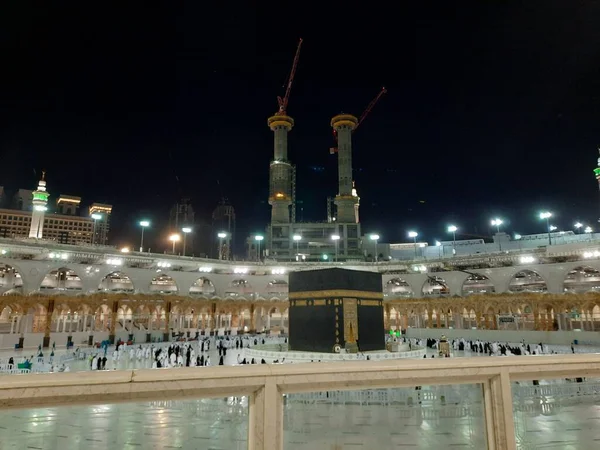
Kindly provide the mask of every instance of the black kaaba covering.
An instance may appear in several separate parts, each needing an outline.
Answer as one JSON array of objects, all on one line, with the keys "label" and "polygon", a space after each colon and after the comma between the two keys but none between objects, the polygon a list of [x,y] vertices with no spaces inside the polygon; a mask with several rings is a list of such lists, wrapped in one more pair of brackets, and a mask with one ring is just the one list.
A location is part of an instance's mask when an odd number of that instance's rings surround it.
[{"label": "black kaaba covering", "polygon": [[[354,335],[360,351],[383,350],[385,346],[384,333],[382,279],[379,273],[336,268],[294,272],[289,274],[289,349],[295,351],[333,352],[337,346],[344,348]],[[348,333],[350,321],[355,328]]]}]

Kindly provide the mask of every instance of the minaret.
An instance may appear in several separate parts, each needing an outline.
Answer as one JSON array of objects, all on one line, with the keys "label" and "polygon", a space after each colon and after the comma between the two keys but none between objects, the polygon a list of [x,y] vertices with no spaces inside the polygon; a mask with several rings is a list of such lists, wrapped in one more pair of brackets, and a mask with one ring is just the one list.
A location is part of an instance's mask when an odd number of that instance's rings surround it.
[{"label": "minaret", "polygon": [[268,124],[270,128],[274,133],[274,157],[270,165],[269,203],[272,207],[271,223],[290,223],[290,212],[289,208],[292,202],[292,193],[291,178],[292,168],[287,156],[287,135],[294,125],[294,119],[284,114],[282,115],[274,115],[268,119]]},{"label": "minaret", "polygon": [[331,118],[331,125],[337,133],[338,151],[338,172],[339,192],[335,199],[335,203],[337,206],[337,223],[358,223],[358,209],[356,205],[358,204],[358,198],[353,191],[352,162],[352,144],[351,139],[352,133],[358,124],[358,120],[355,116],[347,114],[341,114]]},{"label": "minaret", "polygon": [[43,237],[43,230],[45,213],[47,210],[47,206],[49,194],[46,190],[45,171],[42,171],[42,177],[39,182],[37,190],[32,193],[33,197],[32,204],[33,202],[33,207],[29,237],[40,239]]}]

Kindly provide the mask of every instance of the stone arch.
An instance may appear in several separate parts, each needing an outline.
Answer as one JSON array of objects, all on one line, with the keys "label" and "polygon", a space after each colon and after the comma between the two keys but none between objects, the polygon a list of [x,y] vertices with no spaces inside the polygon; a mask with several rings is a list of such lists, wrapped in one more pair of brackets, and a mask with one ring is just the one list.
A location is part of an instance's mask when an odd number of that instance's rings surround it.
[{"label": "stone arch", "polygon": [[516,272],[510,279],[508,289],[511,292],[533,292],[538,293],[547,292],[548,288],[546,280],[536,271],[528,269],[524,269]]},{"label": "stone arch", "polygon": [[216,288],[212,281],[205,277],[200,277],[193,283],[189,290],[189,294],[193,296],[202,296],[210,298],[216,295]]},{"label": "stone arch", "polygon": [[268,282],[266,289],[266,295],[269,297],[287,297],[289,293],[289,288],[288,284],[285,280],[279,279],[275,279]]},{"label": "stone arch", "polygon": [[83,285],[81,277],[72,269],[65,267],[61,267],[52,270],[46,274],[39,287],[40,291],[50,290],[55,291],[70,291],[79,292],[83,290]]},{"label": "stone arch", "polygon": [[135,290],[134,285],[131,279],[128,275],[123,272],[119,271],[113,271],[108,274],[102,279],[98,288],[99,291],[110,292],[133,293]]},{"label": "stone arch", "polygon": [[446,282],[443,278],[436,276],[428,276],[428,279],[424,283],[421,290],[424,297],[430,297],[445,296],[450,295],[450,290]]},{"label": "stone arch", "polygon": [[19,269],[12,265],[0,263],[0,291],[20,293],[22,290],[23,284],[23,280]]},{"label": "stone arch", "polygon": [[242,278],[232,280],[226,290],[225,295],[227,297],[237,298],[238,297],[249,298],[253,298],[253,287],[247,279],[240,279]]},{"label": "stone arch", "polygon": [[596,292],[600,291],[600,271],[590,266],[577,266],[569,271],[565,277],[563,289],[565,293],[575,293]]},{"label": "stone arch", "polygon": [[414,295],[413,289],[407,281],[401,278],[392,278],[385,283],[384,290],[384,298],[406,298],[413,297]]},{"label": "stone arch", "polygon": [[153,277],[150,283],[149,290],[150,293],[173,294],[178,292],[178,288],[176,283],[174,279],[165,273],[161,273],[154,277]]},{"label": "stone arch", "polygon": [[485,275],[478,273],[471,273],[465,280],[462,285],[462,295],[465,296],[473,294],[484,294],[495,293],[495,287],[493,283],[490,278]]}]

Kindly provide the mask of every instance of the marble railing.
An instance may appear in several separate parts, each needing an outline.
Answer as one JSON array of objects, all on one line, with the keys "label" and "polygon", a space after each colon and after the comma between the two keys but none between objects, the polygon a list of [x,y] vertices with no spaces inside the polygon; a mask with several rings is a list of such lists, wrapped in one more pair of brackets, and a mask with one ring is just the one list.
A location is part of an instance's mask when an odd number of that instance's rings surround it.
[{"label": "marble railing", "polygon": [[225,366],[169,370],[155,369],[75,373],[35,374],[20,376],[0,377],[0,408],[25,408],[68,406],[75,404],[101,404],[220,397],[248,397],[248,448],[254,450],[283,450],[284,395],[318,391],[344,391],[422,386],[456,385],[468,383],[482,385],[485,428],[488,448],[516,450],[516,443],[511,382],[516,381],[583,377],[600,377],[600,354],[568,355],[503,357],[414,359],[375,361],[350,361],[334,363]]},{"label": "marble railing", "polygon": [[287,351],[287,344],[279,345],[259,346],[252,348],[246,348],[244,351],[244,356],[247,360],[254,359],[260,361],[264,358],[267,363],[272,363],[277,360],[280,361],[285,358],[285,362],[330,362],[351,361],[366,360],[367,354],[370,360],[383,360],[407,358],[422,358],[426,353],[426,349],[414,346],[414,350],[408,351],[390,352],[384,351],[352,354],[344,353],[328,353]]}]

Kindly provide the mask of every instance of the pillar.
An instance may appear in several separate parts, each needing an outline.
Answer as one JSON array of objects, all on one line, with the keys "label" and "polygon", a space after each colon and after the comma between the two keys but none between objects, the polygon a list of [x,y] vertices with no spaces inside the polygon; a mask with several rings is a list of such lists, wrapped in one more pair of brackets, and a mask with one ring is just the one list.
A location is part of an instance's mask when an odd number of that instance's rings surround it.
[{"label": "pillar", "polygon": [[255,333],[256,329],[255,316],[255,308],[254,304],[251,304],[250,307],[250,328],[249,332],[251,333]]},{"label": "pillar", "polygon": [[171,314],[172,304],[169,300],[165,307],[165,327],[163,333],[163,341],[167,342],[168,341],[170,340],[170,326]]},{"label": "pillar", "polygon": [[118,310],[119,306],[118,301],[113,301],[112,308],[111,320],[109,332],[109,340],[110,344],[115,344],[116,325],[118,314]]},{"label": "pillar", "polygon": [[43,343],[43,348],[48,348],[50,344],[50,336],[52,320],[52,316],[54,311],[55,302],[53,298],[48,301],[48,305],[46,315],[46,320],[44,332]]}]

